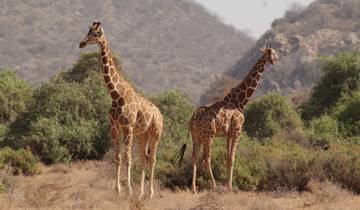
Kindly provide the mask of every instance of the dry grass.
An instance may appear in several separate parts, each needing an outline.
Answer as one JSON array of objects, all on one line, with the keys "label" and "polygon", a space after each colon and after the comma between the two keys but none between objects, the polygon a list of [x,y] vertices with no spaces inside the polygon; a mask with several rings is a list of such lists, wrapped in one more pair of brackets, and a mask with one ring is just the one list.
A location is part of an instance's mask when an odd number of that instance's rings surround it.
[{"label": "dry grass", "polygon": [[[240,192],[232,194],[216,192],[218,193],[202,192],[194,196],[188,191],[171,192],[157,187],[154,199],[136,199],[136,194],[132,197],[127,197],[124,192],[120,198],[116,196],[114,185],[114,172],[112,164],[106,161],[100,162],[90,161],[63,165],[57,165],[49,167],[42,166],[42,174],[32,177],[16,176],[11,176],[0,173],[0,180],[6,187],[6,193],[0,193],[0,210],[15,210],[19,209],[24,210],[42,209],[61,210],[93,210],[103,209],[110,210],[116,209],[133,210],[181,210],[185,209],[198,210],[257,210],[308,209],[313,210],[352,209],[360,209],[360,198],[339,187],[329,182],[321,183],[312,180],[308,187],[311,192],[302,193],[292,192],[274,192],[270,193]],[[134,185],[135,192],[137,192],[138,186]]]}]

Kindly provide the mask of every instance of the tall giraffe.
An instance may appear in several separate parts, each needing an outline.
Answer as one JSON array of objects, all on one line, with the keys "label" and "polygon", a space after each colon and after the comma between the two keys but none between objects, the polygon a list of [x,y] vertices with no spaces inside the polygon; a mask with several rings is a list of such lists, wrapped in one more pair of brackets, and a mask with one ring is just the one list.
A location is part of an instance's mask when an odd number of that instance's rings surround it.
[{"label": "tall giraffe", "polygon": [[261,76],[265,69],[267,63],[275,64],[278,58],[277,52],[267,45],[265,49],[260,49],[262,56],[252,68],[247,75],[244,80],[221,99],[208,106],[199,107],[194,113],[189,124],[189,128],[193,143],[192,163],[193,167],[192,188],[193,192],[196,193],[196,173],[198,161],[198,155],[200,151],[200,146],[203,146],[203,154],[202,159],[206,164],[211,180],[212,188],[216,189],[216,183],[212,172],[211,163],[211,155],[212,145],[214,137],[225,137],[227,141],[227,182],[226,186],[228,191],[232,191],[232,184],[233,168],[235,157],[236,149],[238,141],[244,121],[243,111],[247,103],[254,92],[259,82]]},{"label": "tall giraffe", "polygon": [[115,156],[117,164],[116,188],[120,196],[121,189],[120,182],[121,158],[119,144],[120,133],[122,132],[125,144],[125,161],[127,169],[127,184],[129,196],[132,194],[131,177],[131,168],[132,160],[131,153],[133,138],[137,138],[139,155],[141,163],[141,180],[139,197],[143,197],[144,191],[145,170],[148,165],[150,172],[150,199],[153,195],[153,191],[154,168],[156,160],[156,152],[163,128],[163,121],[162,116],[158,108],[149,101],[137,94],[128,82],[118,73],[112,57],[111,51],[105,38],[104,31],[100,22],[94,22],[84,40],[80,43],[79,47],[83,48],[88,45],[95,44],[99,45],[101,58],[103,69],[103,74],[106,85],[112,99],[112,105],[109,112],[111,128],[111,134],[115,149]]}]

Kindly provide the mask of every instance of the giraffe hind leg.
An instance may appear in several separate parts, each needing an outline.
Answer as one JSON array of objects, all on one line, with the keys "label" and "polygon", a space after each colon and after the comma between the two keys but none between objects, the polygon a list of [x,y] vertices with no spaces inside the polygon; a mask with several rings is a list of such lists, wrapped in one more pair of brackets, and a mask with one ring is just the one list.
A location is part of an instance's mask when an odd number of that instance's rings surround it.
[{"label": "giraffe hind leg", "polygon": [[192,177],[192,191],[195,195],[197,193],[196,186],[196,176],[197,172],[198,158],[200,150],[200,146],[201,146],[199,141],[193,136],[192,138],[193,144],[192,161],[193,172]]},{"label": "giraffe hind leg", "polygon": [[133,190],[132,192],[131,179],[131,172],[132,160],[131,153],[133,138],[133,129],[130,127],[126,127],[128,128],[123,128],[125,145],[125,161],[127,169],[127,180],[128,194],[131,195],[132,195]]},{"label": "giraffe hind leg", "polygon": [[209,137],[201,142],[203,142],[203,159],[207,168],[211,181],[211,185],[213,190],[217,189],[216,188],[216,182],[212,171],[211,160],[211,154],[213,139],[212,137]]}]

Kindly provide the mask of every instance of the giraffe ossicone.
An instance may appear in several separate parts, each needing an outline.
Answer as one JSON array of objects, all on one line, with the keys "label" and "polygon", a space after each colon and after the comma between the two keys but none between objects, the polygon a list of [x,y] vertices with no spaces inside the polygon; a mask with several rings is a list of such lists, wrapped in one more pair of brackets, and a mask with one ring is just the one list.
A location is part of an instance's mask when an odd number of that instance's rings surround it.
[{"label": "giraffe ossicone", "polygon": [[131,152],[133,139],[136,138],[138,143],[138,152],[140,157],[141,167],[141,175],[140,192],[139,197],[143,197],[144,191],[145,169],[149,166],[150,176],[150,199],[153,195],[154,191],[154,170],[156,159],[156,151],[160,140],[163,127],[163,121],[162,116],[159,110],[153,103],[137,94],[132,86],[119,74],[115,65],[113,59],[110,49],[106,40],[104,31],[99,21],[94,21],[93,25],[89,27],[89,31],[84,40],[80,42],[79,47],[84,49],[87,45],[96,44],[99,46],[105,84],[112,99],[112,104],[109,113],[111,127],[110,131],[115,149],[115,157],[117,162],[116,188],[120,196],[121,189],[120,176],[122,160],[120,152],[119,143],[120,134],[123,134],[125,146],[125,162],[127,170],[127,181],[128,193],[132,195],[131,176],[131,169],[132,161]]},{"label": "giraffe ossicone", "polygon": [[226,186],[228,191],[232,191],[232,180],[236,149],[244,121],[243,111],[250,98],[253,94],[260,80],[261,76],[265,69],[267,63],[275,64],[278,59],[278,55],[271,46],[267,46],[259,51],[263,54],[262,55],[255,65],[250,70],[244,80],[241,81],[239,85],[235,87],[221,99],[208,106],[199,107],[194,113],[189,123],[189,131],[191,134],[193,144],[192,161],[193,170],[192,185],[192,191],[196,194],[196,175],[199,158],[200,147],[203,146],[203,154],[201,160],[205,162],[211,181],[212,188],[216,189],[216,183],[212,172],[211,161],[211,154],[213,139],[216,137],[224,137],[227,142],[227,158],[227,181]]}]

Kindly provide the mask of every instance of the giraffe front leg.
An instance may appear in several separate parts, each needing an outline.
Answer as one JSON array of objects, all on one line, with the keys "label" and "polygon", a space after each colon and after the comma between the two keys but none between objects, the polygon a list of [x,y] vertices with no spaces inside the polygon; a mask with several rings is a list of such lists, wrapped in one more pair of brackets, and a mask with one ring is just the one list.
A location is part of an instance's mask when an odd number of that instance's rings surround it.
[{"label": "giraffe front leg", "polygon": [[112,120],[110,121],[111,127],[111,134],[114,146],[115,155],[115,159],[117,164],[116,183],[116,189],[120,197],[121,191],[120,177],[121,163],[121,158],[119,144],[119,139],[120,133],[118,124]]},{"label": "giraffe front leg", "polygon": [[238,135],[236,135],[236,137],[231,138],[229,142],[230,144],[230,150],[227,159],[227,173],[228,171],[227,178],[228,178],[227,183],[227,191],[229,192],[233,192],[232,185],[233,173],[233,169],[236,155],[236,151],[238,142]]},{"label": "giraffe front leg", "polygon": [[138,197],[138,199],[141,199],[143,197],[144,193],[144,189],[145,173],[146,168],[147,164],[147,159],[146,155],[147,151],[147,139],[143,137],[140,137],[139,140],[139,152],[141,168],[141,172],[140,189],[140,193]]},{"label": "giraffe front leg", "polygon": [[133,137],[133,129],[131,128],[124,128],[123,130],[124,134],[125,146],[125,159],[127,170],[127,178],[128,194],[131,195],[132,195],[133,192],[131,184],[131,170],[132,160],[131,153]]}]

